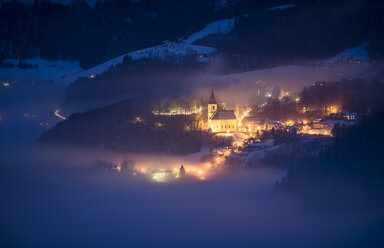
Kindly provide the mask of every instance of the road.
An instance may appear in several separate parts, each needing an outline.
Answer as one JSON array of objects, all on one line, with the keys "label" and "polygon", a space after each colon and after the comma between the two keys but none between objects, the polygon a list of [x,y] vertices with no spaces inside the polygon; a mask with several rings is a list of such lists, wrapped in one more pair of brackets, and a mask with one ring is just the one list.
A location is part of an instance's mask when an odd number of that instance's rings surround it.
[{"label": "road", "polygon": [[61,119],[64,120],[68,119],[67,118],[63,116],[59,113],[59,109],[57,109],[57,111],[56,109],[54,113],[55,115],[56,116]]}]

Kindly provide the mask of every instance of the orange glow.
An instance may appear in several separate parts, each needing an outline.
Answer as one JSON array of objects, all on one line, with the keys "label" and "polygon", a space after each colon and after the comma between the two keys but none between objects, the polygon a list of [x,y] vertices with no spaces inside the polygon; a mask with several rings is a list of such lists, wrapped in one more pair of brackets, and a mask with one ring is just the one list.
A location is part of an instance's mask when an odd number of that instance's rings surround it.
[{"label": "orange glow", "polygon": [[286,123],[286,125],[291,126],[294,124],[294,121],[290,120],[289,119]]},{"label": "orange glow", "polygon": [[327,110],[328,114],[334,114],[340,112],[340,107],[335,105],[332,105],[328,107],[327,106]]}]

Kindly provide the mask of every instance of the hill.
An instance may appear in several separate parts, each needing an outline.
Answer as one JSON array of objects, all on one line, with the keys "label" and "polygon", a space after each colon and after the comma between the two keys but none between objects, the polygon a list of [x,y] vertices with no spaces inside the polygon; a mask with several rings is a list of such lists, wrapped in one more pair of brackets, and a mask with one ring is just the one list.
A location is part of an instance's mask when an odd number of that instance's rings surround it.
[{"label": "hill", "polygon": [[94,109],[83,113],[72,114],[69,119],[62,121],[41,136],[38,143],[55,147],[82,148],[95,148],[137,153],[146,153],[154,154],[158,153],[171,154],[186,154],[199,152],[203,145],[215,144],[225,141],[215,138],[209,134],[199,130],[197,123],[196,116],[192,115],[170,116],[156,116],[139,112],[134,110],[134,106],[132,101],[128,100],[120,103],[101,108]]}]

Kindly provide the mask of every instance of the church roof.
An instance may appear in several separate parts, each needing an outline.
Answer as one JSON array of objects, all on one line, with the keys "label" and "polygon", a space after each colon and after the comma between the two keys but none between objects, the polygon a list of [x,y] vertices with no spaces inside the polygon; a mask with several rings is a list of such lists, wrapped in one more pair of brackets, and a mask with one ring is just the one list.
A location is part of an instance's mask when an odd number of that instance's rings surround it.
[{"label": "church roof", "polygon": [[210,99],[208,104],[217,104],[214,93],[213,89],[212,88]]},{"label": "church roof", "polygon": [[235,110],[219,110],[215,112],[211,119],[214,120],[223,120],[232,119],[236,119],[236,117],[234,111]]}]

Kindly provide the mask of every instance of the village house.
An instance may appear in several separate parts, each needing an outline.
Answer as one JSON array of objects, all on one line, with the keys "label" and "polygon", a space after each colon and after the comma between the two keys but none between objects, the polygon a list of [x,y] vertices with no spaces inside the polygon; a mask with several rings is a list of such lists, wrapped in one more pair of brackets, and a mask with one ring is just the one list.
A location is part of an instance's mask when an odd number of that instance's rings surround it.
[{"label": "village house", "polygon": [[257,130],[261,130],[264,127],[261,121],[258,117],[244,117],[244,119],[242,121],[242,125],[244,130],[242,131],[249,132],[257,132]]}]

